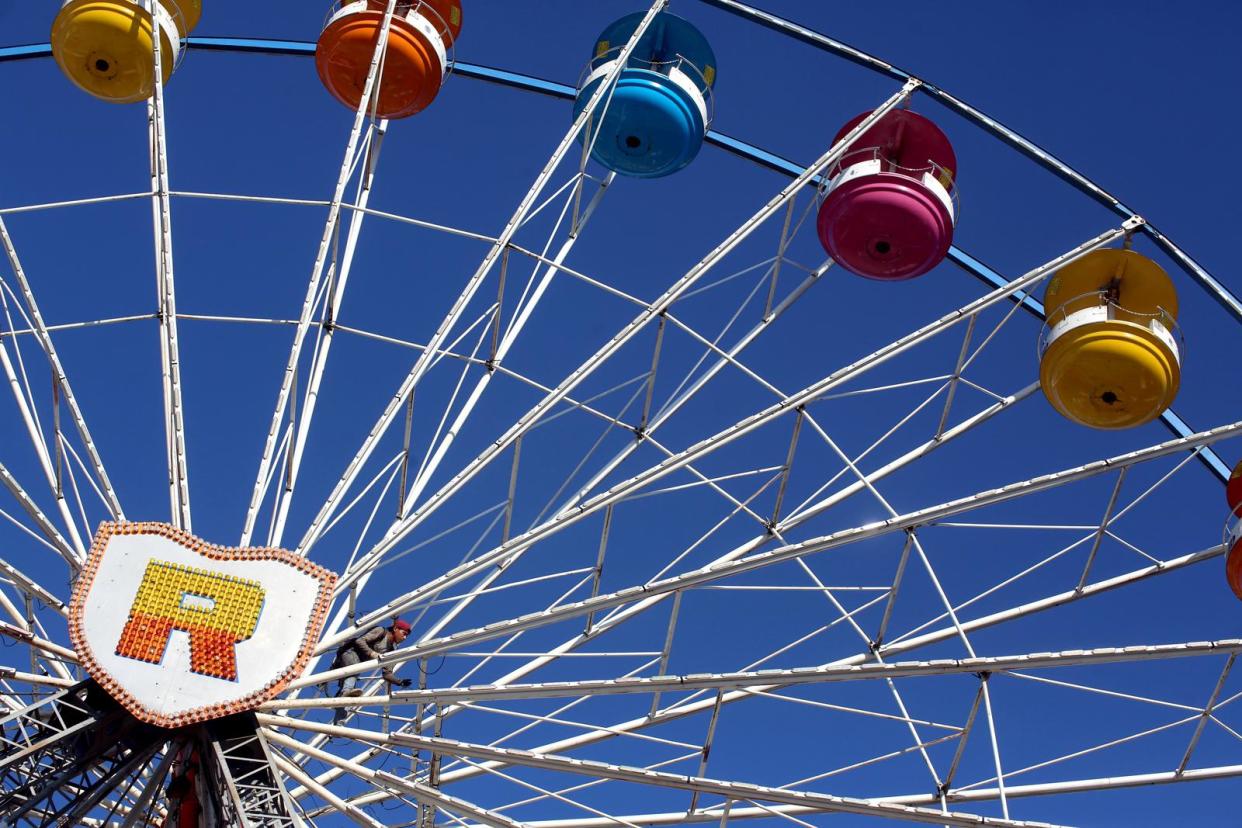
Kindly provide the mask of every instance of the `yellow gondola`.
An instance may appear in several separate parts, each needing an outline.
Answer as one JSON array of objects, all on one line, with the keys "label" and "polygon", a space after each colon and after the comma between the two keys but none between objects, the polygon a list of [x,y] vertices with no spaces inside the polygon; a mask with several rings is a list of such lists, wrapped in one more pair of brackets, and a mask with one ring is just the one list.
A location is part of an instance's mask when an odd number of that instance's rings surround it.
[{"label": "yellow gondola", "polygon": [[1103,430],[1135,427],[1156,418],[1172,403],[1180,383],[1180,349],[1176,326],[1178,309],[1177,294],[1167,273],[1153,261],[1131,250],[1105,249],[1092,252],[1055,273],[1044,294],[1047,320],[1040,343],[1040,382],[1047,399],[1061,414],[1078,423]]},{"label": "yellow gondola", "polygon": [[146,100],[153,93],[154,55],[153,31],[159,31],[163,82],[168,81],[181,55],[183,39],[193,30],[201,14],[201,0],[161,0],[153,4],[155,20],[143,0],[66,0],[53,23],[51,38],[53,55],[65,75],[78,87],[105,102],[124,103]]}]

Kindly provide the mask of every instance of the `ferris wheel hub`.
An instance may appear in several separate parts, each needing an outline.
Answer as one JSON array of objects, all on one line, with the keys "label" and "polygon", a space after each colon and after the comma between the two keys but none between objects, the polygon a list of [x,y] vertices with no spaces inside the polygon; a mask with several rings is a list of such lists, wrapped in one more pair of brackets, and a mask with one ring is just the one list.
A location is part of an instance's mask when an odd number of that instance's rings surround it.
[{"label": "ferris wheel hub", "polygon": [[176,727],[249,711],[279,693],[306,666],[326,615],[335,575],[299,556],[278,549],[230,549],[214,546],[164,523],[102,523],[76,585],[70,608],[70,637],[88,674],[140,721],[164,727]]}]

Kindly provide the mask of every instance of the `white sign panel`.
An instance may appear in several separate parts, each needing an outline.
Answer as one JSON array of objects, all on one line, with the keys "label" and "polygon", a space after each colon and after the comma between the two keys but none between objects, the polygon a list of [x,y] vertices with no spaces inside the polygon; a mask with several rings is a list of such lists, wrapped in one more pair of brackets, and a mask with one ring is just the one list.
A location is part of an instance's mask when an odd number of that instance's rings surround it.
[{"label": "white sign panel", "polygon": [[88,560],[75,587],[70,609],[70,636],[87,672],[141,721],[172,728],[248,710],[278,694],[306,666],[324,621],[336,575],[292,553],[276,549],[237,549],[214,546],[164,523],[103,523],[94,539]]}]

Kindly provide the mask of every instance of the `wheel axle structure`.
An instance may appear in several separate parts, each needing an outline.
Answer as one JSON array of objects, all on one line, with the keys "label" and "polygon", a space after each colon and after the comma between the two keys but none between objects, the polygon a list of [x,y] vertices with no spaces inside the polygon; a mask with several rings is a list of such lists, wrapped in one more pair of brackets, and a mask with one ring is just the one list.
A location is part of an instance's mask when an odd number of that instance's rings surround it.
[{"label": "wheel axle structure", "polygon": [[[67,0],[55,15],[22,10],[49,42],[0,47],[14,125],[55,116],[55,129],[0,135],[12,168],[0,175],[0,495],[0,826],[597,828],[694,824],[1018,826],[1232,824],[1242,751],[1237,601],[1242,595],[1242,391],[1220,382],[1211,355],[1238,352],[1242,302],[1152,222],[1057,157],[933,83],[802,24],[738,0],[515,4],[484,0],[343,0],[310,11],[286,2],[238,13],[190,0]],[[289,26],[290,40],[213,36],[234,23],[261,27],[268,14]]]}]

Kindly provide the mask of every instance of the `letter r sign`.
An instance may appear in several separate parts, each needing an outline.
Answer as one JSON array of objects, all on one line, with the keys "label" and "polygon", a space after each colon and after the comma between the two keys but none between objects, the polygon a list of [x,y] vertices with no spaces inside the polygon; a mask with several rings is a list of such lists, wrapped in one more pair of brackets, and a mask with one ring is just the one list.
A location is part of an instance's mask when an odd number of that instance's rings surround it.
[{"label": "letter r sign", "polygon": [[163,727],[177,727],[251,710],[280,693],[305,668],[316,644],[330,603],[335,575],[291,552],[277,549],[239,549],[214,546],[164,523],[102,523],[75,586],[69,614],[70,638],[88,675],[140,720]]},{"label": "letter r sign", "polygon": [[257,627],[264,600],[264,589],[258,582],[152,559],[147,566],[116,649],[117,655],[153,663],[161,663],[173,630],[189,633],[190,669],[195,673],[230,680],[238,679],[235,650],[237,644],[250,638]]}]

